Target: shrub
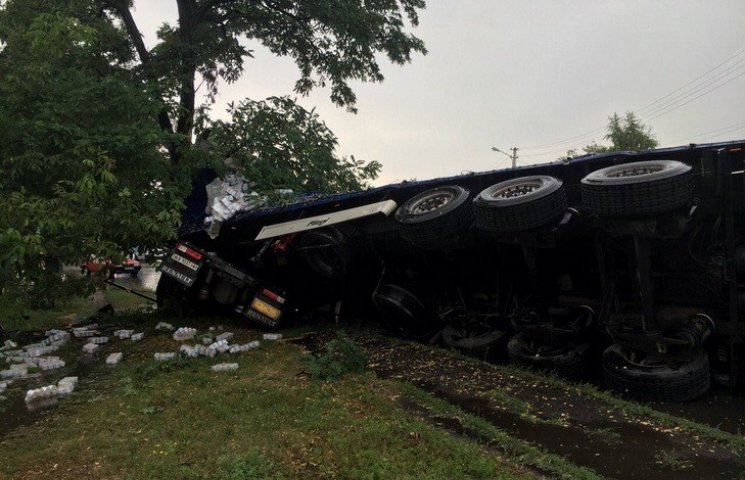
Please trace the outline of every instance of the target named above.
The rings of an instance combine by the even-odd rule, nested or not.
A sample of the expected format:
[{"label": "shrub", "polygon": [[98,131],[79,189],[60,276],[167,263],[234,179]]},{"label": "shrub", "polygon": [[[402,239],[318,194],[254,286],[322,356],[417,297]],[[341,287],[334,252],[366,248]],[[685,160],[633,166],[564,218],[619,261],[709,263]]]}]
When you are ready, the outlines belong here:
[{"label": "shrub", "polygon": [[311,375],[316,378],[323,380],[328,380],[332,381],[337,379],[348,373],[361,373],[365,371],[368,359],[367,355],[354,342],[343,336],[328,342],[325,351],[322,355],[310,359],[307,366]]}]

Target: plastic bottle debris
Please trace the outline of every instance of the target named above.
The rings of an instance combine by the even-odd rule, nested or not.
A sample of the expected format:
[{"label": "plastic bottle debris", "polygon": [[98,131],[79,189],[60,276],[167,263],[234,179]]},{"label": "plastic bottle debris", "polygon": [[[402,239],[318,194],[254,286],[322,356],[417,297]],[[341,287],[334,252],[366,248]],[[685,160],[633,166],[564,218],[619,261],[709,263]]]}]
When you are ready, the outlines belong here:
[{"label": "plastic bottle debris", "polygon": [[189,345],[181,345],[180,350],[180,352],[186,356],[191,358],[195,358],[199,356],[199,354],[195,348]]},{"label": "plastic bottle debris", "polygon": [[67,396],[72,393],[75,389],[77,385],[78,381],[78,377],[65,377],[59,381],[57,385],[58,393],[58,397],[63,397]]},{"label": "plastic bottle debris", "polygon": [[83,347],[83,351],[86,353],[91,354],[97,351],[100,347],[98,344],[90,343],[86,343]]},{"label": "plastic bottle debris", "polygon": [[227,340],[218,340],[210,345],[208,348],[214,349],[216,351],[220,353],[223,353],[229,350],[230,348],[229,344],[228,344]]},{"label": "plastic bottle debris", "polygon": [[168,352],[166,353],[154,353],[154,359],[157,361],[169,361],[174,359],[177,353],[173,352]]},{"label": "plastic bottle debris", "polygon": [[113,332],[113,336],[114,336],[120,339],[124,339],[131,338],[134,332],[133,330],[125,330],[121,329],[123,330],[117,330]]},{"label": "plastic bottle debris", "polygon": [[88,340],[89,343],[100,345],[107,343],[109,339],[108,337],[93,337]]},{"label": "plastic bottle debris", "polygon": [[59,349],[59,346],[55,345],[49,345],[47,346],[39,346],[32,348],[28,348],[25,353],[29,357],[38,357],[52,353]]},{"label": "plastic bottle debris", "polygon": [[267,333],[263,334],[263,339],[266,340],[281,340],[282,338],[282,334],[274,333]]},{"label": "plastic bottle debris", "polygon": [[45,371],[65,367],[65,362],[58,357],[40,357],[35,359],[35,363],[40,369]]},{"label": "plastic bottle debris", "polygon": [[144,333],[140,332],[141,333],[136,333],[131,335],[131,339],[133,342],[137,342],[143,339],[144,337]]},{"label": "plastic bottle debris", "polygon": [[34,389],[28,390],[25,397],[25,403],[31,403],[48,399],[52,398],[56,399],[58,395],[58,388],[55,384]]},{"label": "plastic bottle debris", "polygon": [[175,331],[173,335],[173,339],[177,341],[183,341],[191,339],[196,335],[197,331],[196,329],[188,327],[181,327]]},{"label": "plastic bottle debris", "polygon": [[46,341],[51,345],[56,345],[60,346],[65,344],[71,339],[70,333],[66,332],[67,331],[53,329],[44,333],[47,337]]},{"label": "plastic bottle debris", "polygon": [[98,333],[94,330],[82,329],[74,329],[73,334],[76,338],[80,338],[91,337],[95,336]]},{"label": "plastic bottle debris", "polygon": [[230,332],[225,332],[223,333],[218,335],[216,338],[217,341],[223,340],[227,340],[228,341],[232,339],[234,335]]},{"label": "plastic bottle debris", "polygon": [[124,355],[120,352],[116,352],[109,355],[106,359],[106,364],[113,365],[117,364],[122,360],[123,356]]},{"label": "plastic bottle debris", "polygon": [[216,372],[237,370],[239,367],[238,363],[222,363],[211,366],[211,370]]},{"label": "plastic bottle debris", "polygon": [[203,336],[201,340],[203,345],[209,345],[213,343],[213,338],[209,336]]},{"label": "plastic bottle debris", "polygon": [[155,328],[157,330],[166,330],[170,331],[175,329],[174,328],[173,325],[170,324],[165,322],[161,322],[157,324]]},{"label": "plastic bottle debris", "polygon": [[230,354],[241,353],[259,347],[260,343],[257,339],[256,341],[249,342],[245,344],[239,345],[234,345],[230,347],[229,352]]},{"label": "plastic bottle debris", "polygon": [[0,378],[8,378],[6,379],[19,378],[24,377],[28,375],[28,366],[24,364],[14,364],[16,365],[11,365],[9,369],[0,371]]},{"label": "plastic bottle debris", "polygon": [[10,350],[15,349],[19,346],[18,345],[17,343],[11,340],[6,340],[3,346],[0,350]]}]

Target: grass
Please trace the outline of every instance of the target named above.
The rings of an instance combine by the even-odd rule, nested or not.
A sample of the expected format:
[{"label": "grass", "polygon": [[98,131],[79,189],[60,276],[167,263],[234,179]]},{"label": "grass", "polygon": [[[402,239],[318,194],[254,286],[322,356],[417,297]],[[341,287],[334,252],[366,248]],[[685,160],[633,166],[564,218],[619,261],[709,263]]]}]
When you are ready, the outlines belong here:
[{"label": "grass", "polygon": [[73,298],[61,306],[49,309],[30,309],[19,304],[12,299],[0,297],[0,324],[7,330],[11,331],[15,330],[20,331],[40,330],[65,326],[80,320],[93,314],[102,306],[110,303],[116,312],[130,311],[151,305],[153,302],[113,287],[109,287],[100,291],[101,298]]},{"label": "grass", "polygon": [[[493,451],[474,441],[451,434],[398,407],[397,399],[409,389],[403,384],[381,380],[369,373],[348,374],[331,383],[306,376],[307,353],[293,344],[264,342],[262,347],[237,357],[241,369],[234,372],[213,373],[208,366],[221,360],[197,359],[153,364],[152,352],[173,350],[176,343],[165,335],[149,335],[140,344],[127,344],[124,362],[114,368],[95,367],[91,377],[78,391],[32,425],[16,429],[0,441],[4,460],[0,464],[0,477],[19,478],[54,476],[58,478],[142,478],[221,479],[350,478],[361,479],[414,478],[453,479],[536,478],[535,473],[520,467],[508,455]],[[256,332],[242,331],[237,342],[255,338]]]}]

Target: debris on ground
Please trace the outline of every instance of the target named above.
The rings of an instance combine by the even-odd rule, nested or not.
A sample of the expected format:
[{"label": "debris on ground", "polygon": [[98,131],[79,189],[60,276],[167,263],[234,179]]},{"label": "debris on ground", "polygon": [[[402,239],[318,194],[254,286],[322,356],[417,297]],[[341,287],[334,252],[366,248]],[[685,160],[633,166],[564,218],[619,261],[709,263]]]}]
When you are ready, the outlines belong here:
[{"label": "debris on ground", "polygon": [[239,345],[234,345],[230,347],[229,352],[232,354],[245,352],[252,349],[259,347],[260,343],[257,339],[256,341],[249,342],[245,344]]},{"label": "debris on ground", "polygon": [[174,359],[177,353],[173,352],[166,352],[164,353],[160,352],[156,352],[158,353],[154,353],[154,359],[157,361],[169,361]]},{"label": "debris on ground", "polygon": [[70,394],[74,391],[77,386],[78,380],[78,376],[72,376],[70,377],[65,377],[58,382],[57,386],[58,390],[58,394],[61,398],[66,396]]},{"label": "debris on ground", "polygon": [[41,369],[41,370],[45,371],[65,367],[65,362],[58,357],[54,356],[50,356],[48,357],[40,357],[31,359],[29,360]]},{"label": "debris on ground", "polygon": [[131,335],[131,339],[133,342],[137,342],[143,339],[144,337],[144,333],[142,332],[138,333],[136,333]]},{"label": "debris on ground", "polygon": [[239,364],[237,363],[222,363],[211,366],[211,370],[216,372],[229,371],[237,370],[239,368]]},{"label": "debris on ground", "polygon": [[9,369],[0,371],[0,378],[10,379],[17,378],[22,378],[28,376],[28,365],[24,364],[15,364],[11,365]]},{"label": "debris on ground", "polygon": [[196,329],[188,327],[181,327],[176,330],[173,335],[173,339],[177,341],[183,341],[192,339],[196,335],[197,331]]},{"label": "debris on ground", "polygon": [[218,335],[216,338],[217,341],[225,340],[228,341],[232,339],[234,335],[232,332],[225,332],[223,333]]},{"label": "debris on ground", "polygon": [[117,364],[121,361],[123,357],[123,353],[119,352],[115,352],[117,353],[111,353],[105,360],[106,364],[113,365]]},{"label": "debris on ground", "polygon": [[2,395],[5,391],[7,388],[8,383],[6,382],[0,382],[0,395]]},{"label": "debris on ground", "polygon": [[86,353],[91,354],[98,350],[101,347],[97,344],[91,343],[86,343],[83,347],[83,351]]},{"label": "debris on ground", "polygon": [[88,340],[89,343],[100,345],[107,343],[109,339],[108,337],[93,337]]},{"label": "debris on ground", "polygon": [[79,327],[81,328],[77,328],[73,329],[73,336],[77,338],[93,337],[94,336],[98,334],[99,333],[95,330],[88,327]]},{"label": "debris on ground", "polygon": [[128,330],[120,329],[122,330],[117,330],[113,332],[113,336],[114,336],[120,339],[124,339],[131,338],[134,333],[134,330]]},{"label": "debris on ground", "polygon": [[160,322],[156,325],[155,329],[158,330],[166,330],[170,331],[174,330],[174,326],[166,322]]},{"label": "debris on ground", "polygon": [[266,340],[274,340],[274,341],[283,339],[282,338],[282,334],[274,333],[267,333],[263,334],[263,339]]},{"label": "debris on ground", "polygon": [[28,390],[25,397],[25,402],[28,408],[32,410],[39,408],[51,406],[56,404],[58,399],[58,387],[55,385],[48,385],[40,388]]},{"label": "debris on ground", "polygon": [[218,340],[210,345],[208,348],[214,349],[216,351],[220,353],[224,353],[229,350],[230,346],[228,344],[227,340]]}]

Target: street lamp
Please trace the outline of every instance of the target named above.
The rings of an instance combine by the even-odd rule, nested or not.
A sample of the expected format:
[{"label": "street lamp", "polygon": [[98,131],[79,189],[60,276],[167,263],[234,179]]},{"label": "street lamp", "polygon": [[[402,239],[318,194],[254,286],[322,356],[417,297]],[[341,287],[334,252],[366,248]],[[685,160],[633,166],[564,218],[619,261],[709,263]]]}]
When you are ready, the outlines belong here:
[{"label": "street lamp", "polygon": [[518,147],[514,147],[511,149],[513,153],[511,155],[506,152],[503,151],[496,147],[492,146],[491,149],[493,151],[505,154],[506,155],[511,159],[513,169],[516,168],[517,154]]}]

